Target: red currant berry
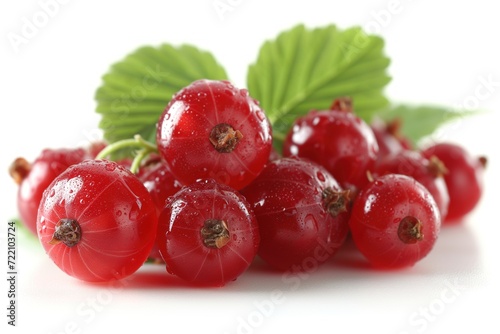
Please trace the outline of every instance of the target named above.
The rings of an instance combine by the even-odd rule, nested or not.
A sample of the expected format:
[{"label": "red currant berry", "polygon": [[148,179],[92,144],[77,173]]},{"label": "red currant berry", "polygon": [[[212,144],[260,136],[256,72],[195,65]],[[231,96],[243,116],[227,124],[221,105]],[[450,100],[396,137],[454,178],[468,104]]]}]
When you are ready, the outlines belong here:
[{"label": "red currant berry", "polygon": [[[139,177],[139,178],[148,190],[154,202],[158,216],[166,205],[166,200],[178,192],[183,186],[174,178],[167,165],[161,162],[159,162],[140,170],[143,171]],[[158,246],[155,241],[155,244],[148,259],[156,263],[162,263],[163,261]]]},{"label": "red currant berry", "polygon": [[159,151],[174,175],[183,184],[188,185],[200,178],[210,178],[239,190],[248,184],[258,175],[269,158],[272,140],[270,123],[257,101],[251,98],[246,89],[238,89],[226,81],[198,80],[183,89],[174,96],[160,117],[157,130],[157,143]]},{"label": "red currant berry", "polygon": [[432,249],[437,239],[441,223],[441,218],[436,204],[432,196],[426,188],[414,179],[408,176],[399,174],[387,174],[376,179],[368,184],[358,195],[354,202],[349,223],[352,239],[359,250],[374,267],[395,268],[413,265],[427,255]]},{"label": "red currant berry", "polygon": [[343,191],[335,180],[326,169],[315,163],[295,158],[282,158],[269,163],[258,177],[246,188],[241,191],[252,206],[258,221],[261,240],[259,251],[259,256],[276,270],[294,270],[306,271],[324,262],[338,250],[346,238],[348,231],[349,203],[348,191]]},{"label": "red currant berry", "polygon": [[373,131],[366,123],[352,112],[350,99],[339,99],[334,101],[330,111],[311,111],[306,116],[298,118],[289,132],[284,142],[283,155],[288,157],[293,155],[309,159],[325,167],[340,184],[343,188],[354,190],[361,189],[368,181],[366,172],[372,168],[377,157],[378,147]]},{"label": "red currant berry", "polygon": [[428,147],[422,152],[424,156],[429,157],[435,156],[442,161],[447,170],[444,176],[450,199],[448,213],[445,219],[446,223],[458,222],[476,207],[483,193],[483,175],[486,164],[486,157],[474,157],[464,148],[458,144],[450,143],[439,143]]},{"label": "red currant berry", "polygon": [[56,178],[45,191],[39,208],[37,225],[38,235],[42,245],[49,256],[57,266],[69,275],[84,281],[102,282],[120,279],[132,274],[144,263],[152,248],[156,236],[157,218],[154,204],[147,190],[137,177],[128,170],[114,162],[95,160],[87,160],[70,167]]},{"label": "red currant berry", "polygon": [[410,141],[402,135],[400,131],[401,123],[400,119],[396,119],[388,123],[387,122],[377,119],[372,122],[370,126],[374,134],[379,148],[378,155],[379,157],[383,157],[387,155],[396,153],[400,152],[404,150],[410,150],[411,146]]},{"label": "red currant berry", "polygon": [[149,167],[138,177],[140,179],[148,190],[155,204],[158,214],[165,208],[167,198],[175,194],[182,188],[182,184],[175,179],[167,165],[161,162]]},{"label": "red currant berry", "polygon": [[441,219],[444,219],[448,211],[449,199],[448,191],[443,176],[446,170],[443,164],[438,158],[434,156],[428,159],[418,152],[407,150],[396,153],[390,154],[382,158],[378,161],[374,170],[374,174],[378,176],[388,174],[402,174],[412,177],[427,188],[435,200],[441,215]]},{"label": "red currant berry", "polygon": [[92,142],[90,146],[88,148],[88,154],[90,159],[95,159],[100,152],[108,145],[106,142],[102,141],[94,141],[96,142]]},{"label": "red currant berry", "polygon": [[167,271],[197,285],[222,286],[240,276],[250,265],[256,255],[259,243],[258,225],[247,201],[235,190],[228,186],[217,183],[212,179],[198,181],[184,188],[169,199],[159,218],[159,223],[157,241],[160,252],[166,264]]},{"label": "red currant berry", "polygon": [[17,196],[17,202],[18,210],[22,223],[35,235],[37,235],[36,223],[38,208],[44,191],[56,177],[70,166],[80,162],[87,158],[87,153],[84,149],[78,148],[76,149],[44,149],[41,153],[31,164],[25,158],[17,158],[12,164],[10,168],[10,174],[19,186]]}]

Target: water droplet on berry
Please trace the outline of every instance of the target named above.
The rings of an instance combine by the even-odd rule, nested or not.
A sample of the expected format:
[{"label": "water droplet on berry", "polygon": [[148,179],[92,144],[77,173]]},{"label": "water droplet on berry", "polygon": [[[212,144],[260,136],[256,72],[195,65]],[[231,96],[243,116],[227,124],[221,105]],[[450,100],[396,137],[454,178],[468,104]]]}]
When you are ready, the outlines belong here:
[{"label": "water droplet on berry", "polygon": [[133,221],[136,221],[139,215],[138,211],[136,210],[134,210],[130,212],[129,215],[129,219]]},{"label": "water droplet on berry", "polygon": [[115,215],[118,217],[120,217],[122,215],[122,211],[121,210],[117,210],[119,211],[116,211]]},{"label": "water droplet on berry", "polygon": [[49,197],[53,197],[55,194],[55,189],[52,188],[49,194]]},{"label": "water droplet on berry", "polygon": [[230,95],[235,96],[236,94],[234,90],[229,89],[225,89],[225,93]]},{"label": "water droplet on berry", "polygon": [[321,172],[319,170],[316,174],[318,180],[322,182],[326,182],[324,181],[326,180],[324,174]]},{"label": "water droplet on berry", "polygon": [[372,205],[376,200],[377,199],[375,195],[374,194],[370,194],[367,199],[364,208],[364,212],[365,214],[371,211],[371,207]]},{"label": "water droplet on berry", "polygon": [[106,170],[111,172],[115,170],[117,165],[114,163],[106,163],[105,168]]},{"label": "water droplet on berry", "polygon": [[246,89],[240,89],[239,93],[240,93],[241,96],[246,97],[249,95],[248,90]]},{"label": "water droplet on berry", "polygon": [[257,116],[260,121],[264,121],[266,117],[264,113],[260,110],[259,109],[256,113]]},{"label": "water droplet on berry", "polygon": [[260,199],[262,200],[258,201],[254,204],[254,208],[257,207],[262,207],[265,203],[265,199]]},{"label": "water droplet on berry", "polygon": [[304,227],[314,227],[314,229],[317,229],[317,221],[315,217],[311,214],[307,214],[304,219]]}]

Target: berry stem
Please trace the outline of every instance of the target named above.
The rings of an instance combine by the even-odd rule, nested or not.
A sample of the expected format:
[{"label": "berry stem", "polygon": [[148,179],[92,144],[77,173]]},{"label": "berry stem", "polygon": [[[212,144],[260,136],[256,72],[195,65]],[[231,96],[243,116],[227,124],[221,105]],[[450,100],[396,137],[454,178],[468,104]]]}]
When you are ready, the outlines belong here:
[{"label": "berry stem", "polygon": [[352,103],[352,99],[349,97],[342,97],[335,99],[330,107],[330,110],[333,110],[345,112],[353,112]]},{"label": "berry stem", "polygon": [[429,158],[429,162],[428,169],[431,174],[432,175],[436,178],[438,177],[442,177],[449,172],[445,165],[444,164],[439,158],[434,155]]},{"label": "berry stem", "polygon": [[141,163],[149,154],[154,153],[158,151],[156,145],[147,141],[138,134],[132,139],[127,139],[118,141],[107,146],[96,156],[97,160],[106,158],[116,152],[127,148],[131,148],[136,147],[141,149],[136,152],[136,156],[135,156],[131,166],[130,171],[135,174],[137,173],[140,167]]}]

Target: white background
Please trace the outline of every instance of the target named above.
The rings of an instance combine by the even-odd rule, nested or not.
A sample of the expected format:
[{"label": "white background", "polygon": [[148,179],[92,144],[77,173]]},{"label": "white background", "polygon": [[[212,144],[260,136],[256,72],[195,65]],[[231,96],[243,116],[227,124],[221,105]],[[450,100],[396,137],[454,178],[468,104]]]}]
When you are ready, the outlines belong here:
[{"label": "white background", "polygon": [[56,12],[37,33],[16,49],[8,39],[9,34],[21,34],[25,20],[33,21],[48,0],[3,1],[0,10],[1,33],[0,82],[1,152],[0,181],[2,241],[0,268],[6,277],[6,221],[16,215],[15,199],[16,187],[7,175],[8,164],[19,155],[33,160],[42,148],[82,145],[98,135],[94,93],[109,65],[142,45],[189,43],[212,52],[237,86],[244,86],[247,66],[254,61],[262,42],[299,23],[314,27],[334,23],[343,28],[360,25],[385,37],[387,54],[393,59],[389,71],[394,78],[386,90],[389,97],[396,101],[480,108],[484,114],[458,121],[441,129],[435,138],[461,143],[474,153],[487,155],[489,159],[485,194],[478,208],[457,227],[444,228],[432,254],[412,268],[394,272],[381,272],[350,265],[348,249],[341,253],[331,262],[306,276],[292,279],[270,273],[256,265],[234,282],[221,289],[194,289],[169,276],[159,267],[145,267],[128,279],[110,286],[85,284],[65,275],[51,263],[35,240],[18,237],[18,327],[14,329],[6,325],[7,288],[5,279],[0,274],[0,326],[10,333],[33,330],[39,333],[100,333],[128,329],[132,332],[149,330],[176,333],[222,333],[329,332],[413,333],[474,332],[479,324],[498,329],[497,312],[499,271],[497,256],[500,252],[497,196],[499,155],[497,149],[500,99],[500,77],[498,36],[500,21],[492,0],[462,1],[403,0],[349,1],[305,1],[221,0],[232,8],[221,16],[214,8],[214,0],[186,1],[61,1]]}]

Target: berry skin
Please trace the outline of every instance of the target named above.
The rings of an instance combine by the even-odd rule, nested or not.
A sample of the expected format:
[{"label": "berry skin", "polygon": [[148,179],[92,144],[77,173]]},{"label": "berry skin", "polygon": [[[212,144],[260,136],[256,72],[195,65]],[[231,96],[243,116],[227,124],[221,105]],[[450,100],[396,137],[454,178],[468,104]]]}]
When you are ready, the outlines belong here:
[{"label": "berry skin", "polygon": [[69,149],[44,149],[36,159],[31,164],[25,158],[17,158],[10,167],[10,174],[19,186],[17,196],[17,201],[18,211],[22,222],[36,237],[37,233],[36,224],[38,209],[44,191],[56,177],[70,166],[79,163],[88,157],[88,153],[83,148]]},{"label": "berry skin", "polygon": [[[173,176],[167,165],[161,162],[157,162],[150,166],[140,169],[140,174],[139,178],[148,190],[156,207],[158,216],[164,208],[168,197],[172,196],[181,190],[182,186]],[[155,263],[162,263],[163,261],[156,241],[148,258]]]},{"label": "berry skin", "polygon": [[305,116],[298,118],[287,135],[284,143],[283,156],[287,157],[295,155],[299,157],[309,159],[325,167],[344,189],[350,189],[355,192],[363,187],[368,181],[366,174],[367,170],[371,170],[377,157],[378,151],[378,145],[372,130],[367,124],[353,113],[349,99],[336,99],[329,111],[311,111]]},{"label": "berry skin", "polygon": [[436,204],[432,196],[424,186],[409,176],[398,174],[387,174],[376,179],[368,184],[358,195],[354,202],[349,223],[352,238],[357,248],[374,267],[387,268],[397,268],[411,266],[426,256],[432,249],[437,239],[441,223],[441,218]]},{"label": "berry skin", "polygon": [[104,282],[121,279],[134,273],[146,260],[152,248],[156,236],[157,218],[154,204],[147,190],[134,174],[116,163],[102,160],[87,160],[70,167],[54,179],[43,195],[38,214],[37,229],[40,242],[49,256],[58,267],[69,275],[84,281],[95,282]]},{"label": "berry skin", "polygon": [[412,177],[427,188],[435,200],[441,215],[441,219],[445,218],[447,213],[450,199],[443,175],[446,171],[446,169],[441,161],[437,157],[433,156],[428,159],[424,157],[420,152],[405,150],[398,153],[390,154],[380,159],[377,163],[373,173],[378,176],[388,174],[402,174]]},{"label": "berry skin", "polygon": [[212,178],[237,190],[241,189],[248,184],[259,174],[270,155],[272,139],[270,123],[257,101],[251,98],[246,89],[238,89],[226,81],[198,80],[183,89],[174,96],[160,117],[157,129],[157,144],[161,155],[170,168],[174,176],[183,184],[188,185],[201,178]]},{"label": "berry skin", "polygon": [[399,119],[395,119],[392,121],[387,123],[379,119],[374,120],[370,126],[376,138],[379,149],[378,153],[378,157],[381,158],[385,157],[386,155],[398,153],[404,150],[411,150],[412,148],[409,140],[402,135],[400,131],[401,126],[401,122]]},{"label": "berry skin", "polygon": [[295,157],[278,159],[269,163],[258,177],[249,186],[242,190],[243,194],[251,204],[257,218],[261,239],[259,251],[259,256],[273,268],[279,270],[306,271],[311,266],[315,266],[323,263],[337,251],[343,243],[348,233],[349,205],[348,191],[343,191],[333,177],[322,167],[312,162],[299,159]]},{"label": "berry skin", "polygon": [[159,221],[157,241],[160,252],[166,264],[167,271],[196,285],[215,286],[222,286],[238,277],[249,267],[257,252],[259,243],[259,236],[258,225],[247,201],[236,191],[228,186],[216,183],[213,179],[199,180],[170,197],[166,206],[159,217]]},{"label": "berry skin", "polygon": [[145,171],[143,168],[139,178],[148,190],[155,204],[158,214],[159,215],[165,206],[167,198],[173,195],[182,189],[182,185],[178,182],[172,174],[167,165],[162,162],[147,167]]},{"label": "berry skin", "polygon": [[482,195],[484,186],[483,183],[483,175],[486,164],[486,157],[474,157],[466,150],[458,144],[450,143],[438,143],[426,148],[422,153],[425,157],[435,156],[442,161],[447,170],[444,176],[450,199],[448,213],[445,219],[445,223],[454,223],[458,222],[462,219],[476,207]]}]

